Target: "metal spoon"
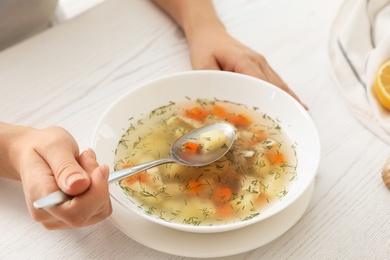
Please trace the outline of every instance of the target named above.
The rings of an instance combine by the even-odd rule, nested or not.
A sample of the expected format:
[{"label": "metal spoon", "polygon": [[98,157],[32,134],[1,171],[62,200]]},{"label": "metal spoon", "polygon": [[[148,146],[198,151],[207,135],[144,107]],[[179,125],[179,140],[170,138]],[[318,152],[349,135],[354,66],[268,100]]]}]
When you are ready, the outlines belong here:
[{"label": "metal spoon", "polygon": [[[112,183],[116,181],[135,174],[157,166],[162,164],[175,163],[190,166],[203,166],[218,160],[228,152],[234,141],[235,137],[235,133],[234,129],[231,125],[223,123],[216,123],[199,128],[198,128],[184,135],[176,140],[172,145],[170,151],[171,156],[167,158],[164,158],[141,164],[113,172],[109,174],[108,183]],[[212,150],[201,153],[189,153],[183,152],[183,147],[186,142],[198,142],[201,136],[209,132],[215,132],[216,130],[224,133],[226,137],[222,146]],[[44,196],[40,199],[36,200],[33,204],[35,208],[48,208],[65,202],[73,198],[60,190]]]}]

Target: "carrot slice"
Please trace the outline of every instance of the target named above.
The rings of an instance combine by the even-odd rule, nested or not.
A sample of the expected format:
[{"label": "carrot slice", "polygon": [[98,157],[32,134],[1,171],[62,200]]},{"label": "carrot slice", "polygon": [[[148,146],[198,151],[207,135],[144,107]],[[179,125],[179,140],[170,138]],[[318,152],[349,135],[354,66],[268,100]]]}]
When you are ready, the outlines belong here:
[{"label": "carrot slice", "polygon": [[197,153],[197,152],[200,148],[200,144],[193,142],[186,142],[183,146],[184,149],[183,150],[184,152],[193,154]]},{"label": "carrot slice", "polygon": [[212,198],[213,201],[217,203],[225,203],[231,199],[232,195],[232,190],[228,187],[217,187],[214,191]]},{"label": "carrot slice", "polygon": [[224,204],[220,204],[216,206],[216,210],[218,215],[222,217],[228,217],[233,215],[234,213],[234,211],[229,202]]},{"label": "carrot slice", "polygon": [[199,121],[203,121],[208,117],[209,113],[203,110],[199,107],[195,107],[193,108],[185,111],[185,113],[186,117]]},{"label": "carrot slice", "polygon": [[241,114],[237,114],[237,115],[233,117],[228,119],[229,122],[238,127],[240,127],[238,126],[244,127],[248,126],[251,122],[250,118],[245,115]]},{"label": "carrot slice", "polygon": [[195,180],[190,180],[187,185],[187,189],[186,190],[188,194],[192,196],[199,195],[199,193],[205,189],[205,185],[201,181]]},{"label": "carrot slice", "polygon": [[223,119],[227,119],[229,115],[228,114],[225,108],[221,106],[217,105],[216,104],[213,108],[213,114],[217,117]]},{"label": "carrot slice", "polygon": [[282,153],[279,153],[275,154],[268,156],[268,158],[272,165],[273,164],[280,164],[286,161],[285,160],[283,153],[282,155]]}]

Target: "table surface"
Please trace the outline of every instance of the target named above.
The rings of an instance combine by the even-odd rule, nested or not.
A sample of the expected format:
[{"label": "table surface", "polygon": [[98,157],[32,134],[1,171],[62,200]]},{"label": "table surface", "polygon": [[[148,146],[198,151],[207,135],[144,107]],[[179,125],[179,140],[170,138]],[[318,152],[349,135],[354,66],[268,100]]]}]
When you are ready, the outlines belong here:
[{"label": "table surface", "polygon": [[[310,113],[317,127],[322,145],[321,158],[312,199],[302,218],[287,232],[273,241],[257,249],[223,259],[388,259],[390,252],[390,192],[382,182],[380,173],[382,166],[390,153],[390,147],[362,126],[347,108],[330,73],[327,51],[327,40],[332,21],[342,1],[300,0],[290,1],[216,0],[215,6],[228,31],[239,40],[264,55],[275,69],[310,108]],[[91,135],[98,120],[111,103],[134,86],[157,77],[177,72],[191,70],[188,54],[188,46],[181,30],[159,9],[149,1],[110,0],[75,18],[62,23],[26,41],[0,53],[0,120],[11,123],[43,127],[54,125],[63,126],[72,133],[83,150],[91,145]],[[117,229],[109,219],[90,227],[61,231],[48,231],[31,219],[25,204],[21,183],[0,178],[0,259],[181,259],[185,257],[163,253],[147,247],[133,240]]]}]

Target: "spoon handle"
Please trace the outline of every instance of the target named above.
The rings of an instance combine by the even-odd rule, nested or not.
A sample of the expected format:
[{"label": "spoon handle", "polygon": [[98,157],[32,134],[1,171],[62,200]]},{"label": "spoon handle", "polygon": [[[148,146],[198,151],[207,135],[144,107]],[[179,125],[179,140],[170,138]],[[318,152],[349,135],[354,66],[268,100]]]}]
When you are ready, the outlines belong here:
[{"label": "spoon handle", "polygon": [[[144,163],[120,170],[109,173],[108,182],[110,184],[116,181],[135,174],[157,166],[162,164],[178,162],[172,158],[164,158]],[[72,196],[67,195],[62,190],[58,190],[43,197],[37,200],[33,204],[33,206],[38,209],[47,208],[55,206],[63,203],[67,201],[72,199]]]}]

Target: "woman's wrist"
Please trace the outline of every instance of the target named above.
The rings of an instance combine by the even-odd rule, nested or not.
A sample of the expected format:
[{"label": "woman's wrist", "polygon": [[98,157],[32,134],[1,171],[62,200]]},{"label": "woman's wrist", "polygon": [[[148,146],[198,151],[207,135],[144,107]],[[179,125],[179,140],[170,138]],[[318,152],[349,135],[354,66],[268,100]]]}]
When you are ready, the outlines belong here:
[{"label": "woman's wrist", "polygon": [[210,31],[225,31],[225,27],[220,20],[214,8],[213,3],[209,0],[154,0],[158,5],[170,15],[183,30],[185,34],[188,41],[191,42],[194,37],[199,37],[205,30]]},{"label": "woman's wrist", "polygon": [[[188,41],[191,42],[194,37],[202,37],[203,32],[207,31],[226,32],[225,28],[217,15],[211,2],[202,0],[201,3],[197,4],[187,5],[185,11],[183,11],[184,17],[182,23],[182,27],[186,36]],[[198,2],[197,0],[192,2]]]},{"label": "woman's wrist", "polygon": [[21,157],[21,155],[18,151],[19,141],[22,137],[24,132],[30,129],[27,127],[12,125],[6,123],[0,122],[0,176],[12,179],[20,180],[20,176],[16,168],[16,163],[17,159]]}]

